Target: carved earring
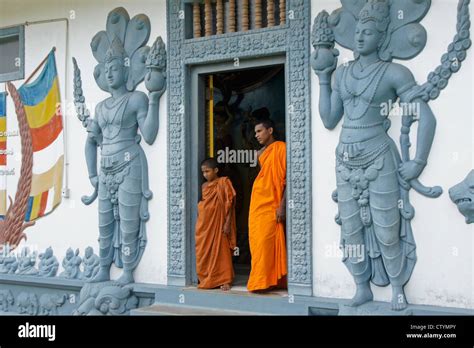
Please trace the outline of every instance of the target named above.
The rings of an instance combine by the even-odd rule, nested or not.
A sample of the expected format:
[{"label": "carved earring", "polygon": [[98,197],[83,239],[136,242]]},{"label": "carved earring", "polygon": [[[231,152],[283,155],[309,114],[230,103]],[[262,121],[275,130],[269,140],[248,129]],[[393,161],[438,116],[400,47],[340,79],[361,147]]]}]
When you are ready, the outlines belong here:
[{"label": "carved earring", "polygon": [[124,67],[124,83],[127,84],[129,77],[129,67],[125,66]]},{"label": "carved earring", "polygon": [[386,32],[380,40],[378,46],[378,51],[380,51],[380,50],[384,44],[387,36]]}]

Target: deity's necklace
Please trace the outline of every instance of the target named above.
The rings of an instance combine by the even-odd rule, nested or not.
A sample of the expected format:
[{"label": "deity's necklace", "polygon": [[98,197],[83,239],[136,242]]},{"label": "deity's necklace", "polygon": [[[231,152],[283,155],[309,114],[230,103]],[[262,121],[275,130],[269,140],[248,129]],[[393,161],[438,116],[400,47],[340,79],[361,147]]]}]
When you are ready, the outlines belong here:
[{"label": "deity's necklace", "polygon": [[[366,84],[367,85],[363,86],[361,91],[359,92],[355,91],[348,86],[347,83],[347,69],[351,74],[352,77],[353,75],[351,72],[351,68],[352,68],[354,64],[352,64],[347,68],[345,70],[345,74],[344,83],[346,91],[350,94],[355,97],[359,97],[364,94],[373,83],[382,69],[384,65],[380,65],[375,69],[374,70],[371,75],[367,75],[364,79],[370,78]],[[363,80],[362,78],[358,79],[356,77],[356,80]]]},{"label": "deity's necklace", "polygon": [[362,73],[367,69],[370,67],[374,66],[374,68],[369,70],[369,71],[365,76],[357,77],[354,71],[354,70],[356,63],[352,64],[349,71],[352,77],[356,80],[363,80],[372,75],[376,70],[380,68],[380,67],[383,63],[384,62],[380,60],[371,64],[364,68],[360,62],[360,60],[357,61],[361,67],[361,73]]},{"label": "deity's necklace", "polygon": [[[128,93],[127,93],[117,99],[112,99],[112,105],[110,106],[107,105],[107,100],[111,100],[109,99],[105,100],[103,104],[104,107],[108,112],[113,111],[119,110],[124,101],[128,100],[128,97],[132,94]],[[115,120],[119,112],[113,112],[113,116],[109,121],[109,117],[104,117],[105,121],[107,127],[112,124]]]},{"label": "deity's necklace", "polygon": [[368,102],[364,102],[366,105],[365,109],[358,115],[352,118],[348,112],[347,117],[351,120],[358,120],[362,118],[366,113],[371,105],[375,97],[376,93],[383,78],[388,68],[389,64],[384,62],[386,64],[381,64],[374,72],[373,76],[360,94],[350,89],[347,83],[347,72],[348,68],[345,69],[342,77],[343,81],[344,88],[347,93],[352,96],[352,98],[355,107],[358,106],[358,102],[356,106],[356,98],[360,98],[363,93],[368,90],[369,86],[371,86],[374,81],[375,83],[374,88]]}]

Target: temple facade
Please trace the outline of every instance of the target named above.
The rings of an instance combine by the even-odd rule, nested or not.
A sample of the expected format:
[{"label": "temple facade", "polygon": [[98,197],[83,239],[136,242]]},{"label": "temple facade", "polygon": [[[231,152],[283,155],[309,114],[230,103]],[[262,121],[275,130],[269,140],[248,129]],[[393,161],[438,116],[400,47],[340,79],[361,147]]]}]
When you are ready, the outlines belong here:
[{"label": "temple facade", "polygon": [[[391,310],[391,287],[372,285],[373,300],[356,307],[346,305],[356,291],[353,276],[341,260],[351,252],[364,256],[368,251],[341,249],[341,227],[335,220],[338,213],[335,152],[341,137],[342,122],[329,131],[321,119],[322,93],[321,76],[312,65],[312,56],[333,35],[332,48],[337,48],[338,66],[350,65],[354,59],[354,47],[339,44],[345,40],[343,29],[330,16],[329,23],[314,21],[323,10],[331,14],[342,6],[339,0],[237,0],[213,1],[171,0],[77,1],[0,0],[0,46],[11,28],[21,28],[20,50],[25,55],[20,64],[24,77],[2,80],[1,86],[10,80],[19,89],[54,47],[63,128],[64,156],[60,204],[23,231],[27,235],[10,255],[2,255],[0,284],[0,310],[4,312],[36,314],[77,314],[92,313],[84,300],[93,287],[82,274],[92,274],[99,263],[99,228],[98,201],[85,205],[82,196],[92,193],[84,147],[88,136],[77,116],[77,83],[73,56],[81,73],[81,87],[87,108],[93,117],[98,104],[109,96],[96,84],[98,60],[90,45],[97,32],[105,30],[112,11],[121,7],[132,17],[144,13],[149,19],[149,47],[161,36],[166,52],[166,89],[158,103],[159,126],[157,135],[151,145],[142,140],[141,144],[148,163],[148,187],[154,194],[148,201],[149,218],[146,222],[146,245],[134,273],[134,282],[124,287],[117,287],[110,296],[121,299],[123,306],[111,314],[170,314],[178,307],[201,307],[203,313],[229,313],[322,315],[365,314],[474,314],[474,231],[467,215],[472,214],[472,182],[468,175],[473,168],[474,69],[472,50],[466,41],[456,41],[465,54],[454,57],[460,68],[449,72],[449,83],[426,99],[436,119],[436,129],[425,167],[419,177],[405,181],[415,189],[414,180],[442,188],[442,194],[426,196],[408,188],[406,192],[416,213],[410,220],[416,247],[416,263],[404,288],[408,306],[401,311]],[[237,215],[239,250],[234,256],[236,283],[230,292],[197,290],[194,230],[202,180],[199,163],[222,148],[250,149],[253,139],[247,128],[252,112],[262,108],[268,109],[281,137],[287,144],[287,208],[286,233],[288,289],[268,294],[248,296],[245,286],[250,265],[247,222],[250,190],[256,173],[252,166],[236,164],[227,168],[240,200]],[[455,35],[469,41],[469,26],[459,31],[460,18],[468,19],[474,10],[462,1],[443,0],[434,2],[417,19],[406,22],[407,30],[391,40],[424,40],[416,54],[400,44],[400,55],[386,61],[403,64],[411,72],[418,86],[438,83],[429,74],[439,66]],[[22,166],[21,136],[8,136],[6,168],[15,169],[16,175],[7,175],[5,191],[14,198]],[[404,149],[399,140],[404,123],[402,99],[397,107],[388,106],[386,132],[403,154]],[[10,95],[6,99],[6,129],[14,131],[19,128],[14,102]],[[411,128],[408,158],[415,158],[422,121]],[[57,260],[57,274],[40,274],[40,262],[52,261]],[[221,125],[217,115],[222,104],[226,106],[228,123]],[[111,269],[111,280],[117,279],[122,271],[114,264]],[[25,247],[37,261],[26,266]],[[148,86],[141,82],[135,89],[149,94]],[[22,263],[27,268],[23,274],[17,269]],[[421,22],[423,31],[412,29]],[[400,17],[412,15],[401,10]],[[366,88],[374,86],[377,76]],[[372,220],[378,221],[372,208]]]}]

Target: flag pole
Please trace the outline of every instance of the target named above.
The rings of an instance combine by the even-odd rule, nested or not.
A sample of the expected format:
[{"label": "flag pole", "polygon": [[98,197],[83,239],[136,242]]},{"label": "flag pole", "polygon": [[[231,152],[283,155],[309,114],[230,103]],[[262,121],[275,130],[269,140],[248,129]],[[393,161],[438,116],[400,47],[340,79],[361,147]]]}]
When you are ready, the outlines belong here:
[{"label": "flag pole", "polygon": [[36,74],[39,70],[46,62],[48,58],[51,53],[56,51],[56,47],[54,46],[52,49],[46,56],[38,66],[29,76],[26,80],[23,85],[26,85]]}]

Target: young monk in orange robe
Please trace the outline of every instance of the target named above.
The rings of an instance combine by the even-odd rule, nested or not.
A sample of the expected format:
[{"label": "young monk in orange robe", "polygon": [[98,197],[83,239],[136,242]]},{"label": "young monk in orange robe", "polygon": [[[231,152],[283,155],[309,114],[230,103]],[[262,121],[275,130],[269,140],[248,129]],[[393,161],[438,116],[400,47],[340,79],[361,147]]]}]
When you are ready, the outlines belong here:
[{"label": "young monk in orange robe", "polygon": [[216,160],[211,158],[202,162],[201,167],[203,175],[207,181],[202,185],[202,199],[198,205],[198,217],[195,230],[196,252],[196,268],[199,281],[198,288],[206,289],[210,289],[218,287],[225,291],[230,289],[234,277],[234,273],[232,261],[232,252],[236,246],[235,198],[236,194],[230,180],[226,177],[217,177],[218,169]]},{"label": "young monk in orange robe", "polygon": [[286,144],[280,141],[276,141],[273,135],[274,126],[272,121],[265,120],[255,126],[256,138],[263,147],[259,152],[260,171],[254,182],[251,197],[249,216],[249,240],[251,255],[251,271],[247,287],[249,291],[254,291],[270,289],[275,287],[286,288],[287,263],[286,258],[285,232],[284,227],[286,207]]}]

